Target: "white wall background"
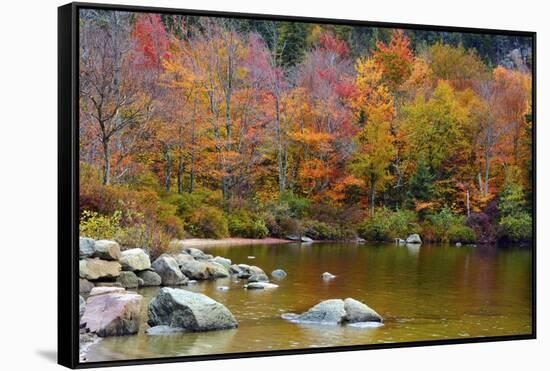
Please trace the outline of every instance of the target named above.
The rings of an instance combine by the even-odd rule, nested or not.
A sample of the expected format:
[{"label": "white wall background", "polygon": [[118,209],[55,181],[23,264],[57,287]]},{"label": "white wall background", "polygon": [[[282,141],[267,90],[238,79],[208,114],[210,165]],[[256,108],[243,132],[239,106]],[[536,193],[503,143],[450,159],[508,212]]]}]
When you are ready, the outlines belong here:
[{"label": "white wall background", "polygon": [[[17,1],[3,1],[0,14],[0,202],[0,368],[4,370],[40,370],[61,369],[55,364],[56,338],[56,158],[57,154],[56,133],[56,58],[57,6],[64,4],[61,0]],[[177,370],[261,369],[262,371],[292,369],[334,370],[343,367],[376,370],[389,370],[402,368],[410,370],[531,370],[548,369],[550,346],[550,321],[548,284],[550,276],[550,264],[547,239],[549,199],[546,190],[549,184],[550,138],[549,128],[545,125],[545,107],[550,75],[550,24],[545,2],[540,0],[494,0],[488,1],[472,0],[436,1],[414,0],[340,0],[336,1],[304,0],[225,1],[221,0],[111,0],[123,4],[320,17],[538,31],[538,226],[539,230],[538,263],[538,339],[534,341],[492,343],[277,357],[148,366],[139,369]],[[136,365],[125,370],[138,369]]]}]

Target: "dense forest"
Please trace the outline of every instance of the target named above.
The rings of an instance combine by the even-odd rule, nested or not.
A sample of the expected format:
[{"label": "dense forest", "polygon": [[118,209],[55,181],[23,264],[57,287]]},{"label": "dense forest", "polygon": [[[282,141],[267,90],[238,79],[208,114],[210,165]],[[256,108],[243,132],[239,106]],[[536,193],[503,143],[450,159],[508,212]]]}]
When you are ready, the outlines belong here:
[{"label": "dense forest", "polygon": [[117,239],[123,246],[145,247],[155,256],[168,249],[170,239],[193,236],[215,238],[234,236],[254,238],[305,235],[317,240],[353,239],[388,240],[418,232],[425,241],[479,243],[531,240],[532,210],[531,39],[520,37],[255,20],[80,10],[80,232],[84,237]]}]

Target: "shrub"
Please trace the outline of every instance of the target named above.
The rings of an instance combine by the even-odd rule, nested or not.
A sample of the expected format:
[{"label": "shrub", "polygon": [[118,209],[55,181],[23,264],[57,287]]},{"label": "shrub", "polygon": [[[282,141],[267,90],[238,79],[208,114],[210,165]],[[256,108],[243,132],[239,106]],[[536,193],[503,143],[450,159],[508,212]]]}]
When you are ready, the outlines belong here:
[{"label": "shrub", "polygon": [[484,212],[480,212],[478,213],[472,213],[466,220],[465,224],[470,227],[474,231],[475,235],[475,240],[479,243],[486,243],[484,244],[492,243],[496,241],[496,232],[494,227],[488,214]]},{"label": "shrub", "polygon": [[464,225],[455,224],[450,227],[448,233],[448,238],[450,242],[472,243],[476,241],[474,230],[468,226]]},{"label": "shrub", "polygon": [[289,213],[290,211],[290,216],[301,219],[306,213],[310,205],[310,201],[306,198],[301,197],[297,195],[290,191],[286,191],[288,192],[283,193],[281,197],[281,203],[288,205]]},{"label": "shrub", "polygon": [[415,232],[418,228],[415,222],[415,216],[413,212],[405,210],[392,211],[385,208],[383,208],[376,211],[373,216],[366,219],[359,225],[358,230],[359,236],[368,240],[377,241],[383,241],[392,240],[396,238],[404,238],[409,234]]},{"label": "shrub", "polygon": [[500,239],[514,242],[531,240],[532,236],[532,219],[530,215],[526,212],[516,213],[517,214],[502,217],[499,223],[499,229],[498,234]]},{"label": "shrub", "polygon": [[303,235],[304,229],[300,221],[291,217],[284,217],[279,220],[280,233],[279,237],[284,237],[288,235],[299,235],[299,236]]},{"label": "shrub", "polygon": [[212,206],[205,206],[197,209],[191,215],[189,227],[189,232],[196,237],[211,238],[223,238],[229,236],[228,223],[222,211]]},{"label": "shrub", "polygon": [[122,212],[118,211],[111,215],[102,215],[95,211],[83,210],[80,218],[79,227],[79,232],[80,236],[84,236],[96,239],[114,239],[120,227],[121,213]]},{"label": "shrub", "polygon": [[335,240],[340,238],[340,234],[337,227],[328,224],[320,221],[314,220],[308,220],[304,222],[304,233],[309,237],[315,240]]},{"label": "shrub", "polygon": [[249,238],[263,238],[267,236],[269,232],[263,220],[259,218],[254,216],[248,212],[244,210],[240,210],[233,213],[228,216],[228,224],[229,232],[231,236],[235,236]]}]

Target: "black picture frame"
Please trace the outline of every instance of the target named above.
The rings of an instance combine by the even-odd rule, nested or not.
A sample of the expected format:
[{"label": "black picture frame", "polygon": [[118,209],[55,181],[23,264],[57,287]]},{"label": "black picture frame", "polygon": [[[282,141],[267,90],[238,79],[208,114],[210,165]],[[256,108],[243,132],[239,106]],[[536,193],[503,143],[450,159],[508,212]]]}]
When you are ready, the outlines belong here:
[{"label": "black picture frame", "polygon": [[[86,368],[211,360],[304,354],[379,349],[503,341],[536,339],[537,328],[536,261],[536,214],[536,131],[537,127],[536,82],[536,32],[478,28],[470,28],[430,25],[289,16],[181,9],[74,2],[58,8],[58,319],[58,363],[69,368]],[[384,344],[372,344],[289,350],[263,351],[211,355],[199,355],[180,357],[169,357],[113,361],[79,363],[78,251],[79,139],[79,111],[78,107],[79,97],[78,87],[79,83],[79,30],[78,26],[79,12],[80,8],[206,16],[320,23],[422,30],[503,35],[529,37],[532,41],[532,125],[532,149],[533,169],[532,180],[533,188],[532,201],[533,207],[532,244],[532,334],[444,340],[432,340]]]}]

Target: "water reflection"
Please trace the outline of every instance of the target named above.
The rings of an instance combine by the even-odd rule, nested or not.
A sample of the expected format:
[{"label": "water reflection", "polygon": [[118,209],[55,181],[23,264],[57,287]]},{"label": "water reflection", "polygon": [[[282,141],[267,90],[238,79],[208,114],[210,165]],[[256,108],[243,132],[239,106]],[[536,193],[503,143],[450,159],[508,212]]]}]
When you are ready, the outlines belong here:
[{"label": "water reflection", "polygon": [[[287,277],[277,281],[278,288],[271,290],[246,290],[242,288],[244,282],[231,278],[208,282],[201,282],[185,289],[203,293],[226,305],[239,321],[238,329],[203,333],[187,333],[164,336],[149,336],[145,334],[148,302],[157,294],[158,287],[137,290],[145,297],[142,313],[142,324],[139,335],[105,339],[90,350],[88,357],[90,361],[269,350],[472,337],[531,333],[531,253],[530,249],[462,246],[424,245],[365,244],[325,243],[303,245],[297,244],[262,246],[217,247],[207,249],[209,253],[230,258],[233,262],[258,265],[268,273],[279,268],[287,272]],[[281,319],[281,313],[301,313],[323,299],[352,297],[367,303],[385,318],[384,326],[377,328],[302,325]],[[326,271],[337,276],[331,280],[322,280],[320,274]],[[217,290],[221,286],[227,286],[227,291]]]}]

